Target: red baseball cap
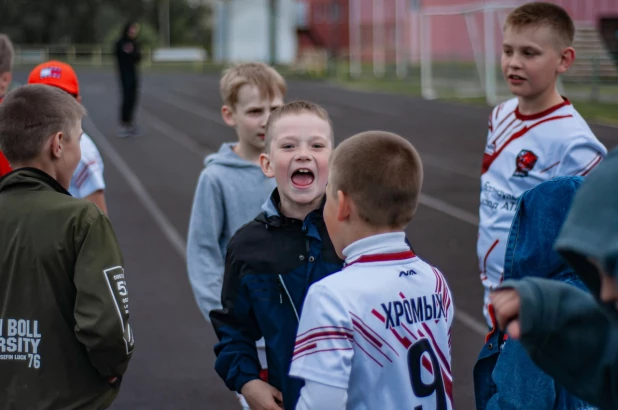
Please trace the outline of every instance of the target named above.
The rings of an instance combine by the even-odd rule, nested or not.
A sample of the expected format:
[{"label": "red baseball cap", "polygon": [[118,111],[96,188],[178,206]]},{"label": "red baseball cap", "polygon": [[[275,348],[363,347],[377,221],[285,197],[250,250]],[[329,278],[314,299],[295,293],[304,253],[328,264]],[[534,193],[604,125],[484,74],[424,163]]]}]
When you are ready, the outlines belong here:
[{"label": "red baseball cap", "polygon": [[49,61],[39,65],[33,69],[28,78],[28,83],[32,84],[36,83],[40,84],[44,84],[57,87],[77,97],[79,94],[79,83],[74,69],[68,64],[58,61]]}]

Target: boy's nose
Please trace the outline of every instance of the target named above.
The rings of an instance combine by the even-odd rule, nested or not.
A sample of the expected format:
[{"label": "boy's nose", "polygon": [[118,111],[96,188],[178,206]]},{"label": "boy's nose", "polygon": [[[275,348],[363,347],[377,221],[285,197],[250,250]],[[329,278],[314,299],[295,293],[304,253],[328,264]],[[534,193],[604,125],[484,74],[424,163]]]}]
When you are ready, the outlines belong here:
[{"label": "boy's nose", "polygon": [[301,161],[310,161],[312,157],[310,156],[308,151],[304,149],[300,149],[296,156],[296,160]]},{"label": "boy's nose", "polygon": [[515,68],[520,68],[521,66],[521,62],[520,58],[516,57],[517,56],[512,56],[509,60],[509,66]]}]

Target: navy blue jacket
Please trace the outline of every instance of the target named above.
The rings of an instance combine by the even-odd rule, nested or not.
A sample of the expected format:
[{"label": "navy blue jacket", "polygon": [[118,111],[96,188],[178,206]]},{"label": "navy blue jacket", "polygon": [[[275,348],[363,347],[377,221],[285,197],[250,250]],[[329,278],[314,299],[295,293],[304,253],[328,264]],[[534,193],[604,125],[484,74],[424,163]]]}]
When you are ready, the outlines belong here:
[{"label": "navy blue jacket", "polygon": [[[586,290],[580,279],[552,247],[564,222],[577,189],[584,180],[580,177],[559,177],[543,183],[532,189],[525,192],[519,199],[515,216],[510,230],[505,257],[504,280],[517,280],[526,277],[540,277],[568,283]],[[494,330],[489,333],[474,368],[474,378],[476,405],[478,410],[509,409],[521,409],[578,410],[595,408],[573,396],[535,365],[519,341],[509,339],[494,326]]]},{"label": "navy blue jacket", "polygon": [[239,392],[244,384],[259,377],[260,367],[255,344],[262,336],[265,340],[268,368],[268,382],[283,393],[285,410],[294,409],[303,385],[302,381],[288,376],[302,306],[308,289],[311,284],[341,269],[343,261],[338,258],[328,235],[324,222],[321,208],[310,213],[303,221],[285,217],[278,212],[280,200],[277,189],[263,207],[264,211],[252,221],[237,231],[228,244],[222,293],[222,309],[211,311],[210,317],[220,342],[215,347],[216,358],[215,369],[230,389]]}]

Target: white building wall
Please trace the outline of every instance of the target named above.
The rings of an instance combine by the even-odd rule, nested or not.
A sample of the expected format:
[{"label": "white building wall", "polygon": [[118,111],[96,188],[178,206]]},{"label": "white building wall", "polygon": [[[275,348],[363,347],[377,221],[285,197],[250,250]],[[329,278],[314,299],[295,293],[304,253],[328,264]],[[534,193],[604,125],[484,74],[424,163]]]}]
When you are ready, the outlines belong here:
[{"label": "white building wall", "polygon": [[[214,56],[216,61],[223,62],[269,61],[270,36],[269,31],[269,0],[227,0],[217,2],[215,10],[215,27],[213,39]],[[289,64],[295,61],[297,51],[296,12],[295,0],[278,0],[276,56],[278,64]]]}]

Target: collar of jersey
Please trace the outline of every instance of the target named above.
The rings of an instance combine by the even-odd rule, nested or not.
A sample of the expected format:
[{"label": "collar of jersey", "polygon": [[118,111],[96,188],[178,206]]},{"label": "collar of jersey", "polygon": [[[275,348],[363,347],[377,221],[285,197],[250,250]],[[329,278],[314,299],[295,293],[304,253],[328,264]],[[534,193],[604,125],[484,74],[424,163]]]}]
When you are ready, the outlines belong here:
[{"label": "collar of jersey", "polygon": [[563,96],[564,101],[549,108],[541,112],[535,114],[527,115],[521,114],[520,110],[518,105],[515,111],[515,117],[520,120],[524,121],[535,120],[540,119],[554,112],[563,107],[571,104],[570,100]]},{"label": "collar of jersey", "polygon": [[401,232],[374,235],[357,241],[346,247],[343,251],[345,259],[345,267],[358,263],[381,262],[410,259],[416,256],[405,242],[405,233]]}]

